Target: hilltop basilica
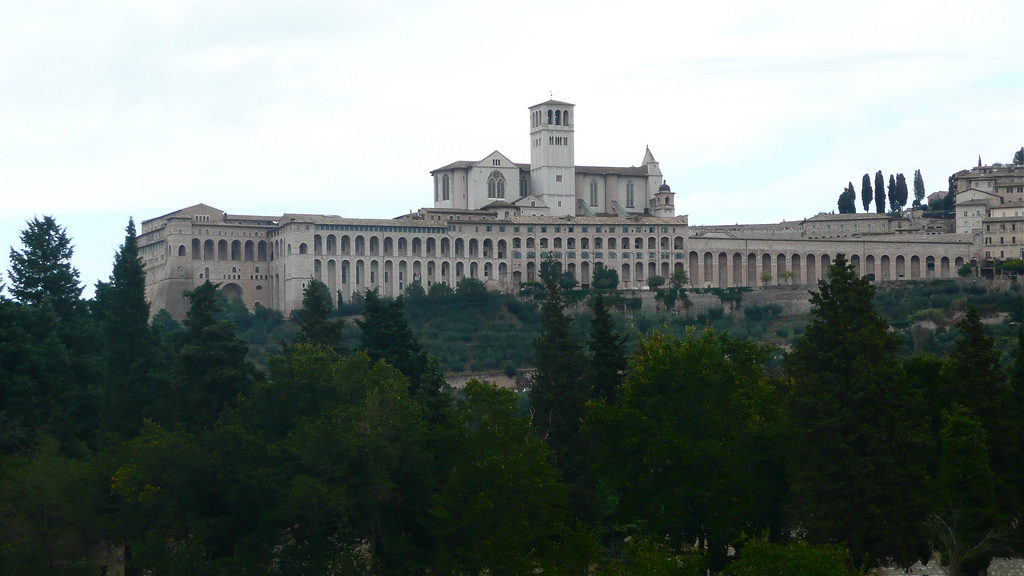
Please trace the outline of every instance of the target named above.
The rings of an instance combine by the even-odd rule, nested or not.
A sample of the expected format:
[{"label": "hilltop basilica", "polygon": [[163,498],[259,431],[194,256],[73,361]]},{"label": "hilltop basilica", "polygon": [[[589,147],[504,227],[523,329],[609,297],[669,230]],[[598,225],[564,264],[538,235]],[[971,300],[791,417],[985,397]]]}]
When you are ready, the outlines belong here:
[{"label": "hilltop basilica", "polygon": [[932,220],[912,213],[899,217],[880,214],[824,214],[799,222],[756,225],[689,227],[686,216],[676,216],[674,195],[649,148],[638,167],[576,166],[574,151],[575,105],[551,100],[529,107],[530,164],[516,163],[497,150],[479,161],[457,161],[433,170],[433,206],[393,219],[362,219],[323,215],[286,213],[278,216],[237,215],[201,203],[142,222],[139,243],[147,277],[147,296],[154,312],[162,308],[181,319],[188,307],[184,294],[209,279],[251,308],[264,305],[287,313],[301,306],[304,288],[311,279],[319,279],[346,301],[354,294],[376,289],[386,296],[399,296],[410,283],[455,285],[462,277],[478,278],[495,290],[512,291],[521,283],[536,281],[542,261],[553,257],[585,287],[598,266],[617,270],[621,289],[639,288],[652,276],[668,277],[678,270],[686,271],[691,285],[703,287],[815,284],[838,253],[843,253],[861,273],[877,281],[953,276],[964,263],[992,260],[992,237],[983,232],[997,206],[1003,227],[1019,225],[1006,219],[1016,206],[1022,235],[1013,235],[1012,255],[1024,241],[1024,206],[1014,195],[1008,205],[998,190],[1018,191],[1006,182],[1024,181],[1024,166],[994,185],[975,170],[959,173],[971,181],[956,198],[972,208],[962,224],[959,206],[956,221]]}]

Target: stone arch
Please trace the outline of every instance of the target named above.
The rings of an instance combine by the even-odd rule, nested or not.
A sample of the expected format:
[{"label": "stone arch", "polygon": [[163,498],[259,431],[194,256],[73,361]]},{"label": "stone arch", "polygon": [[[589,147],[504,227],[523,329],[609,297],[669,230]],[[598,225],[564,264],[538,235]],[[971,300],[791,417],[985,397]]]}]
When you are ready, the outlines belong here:
[{"label": "stone arch", "polygon": [[446,237],[441,239],[440,246],[441,257],[449,257],[451,254],[451,242],[449,238]]},{"label": "stone arch", "polygon": [[621,267],[620,277],[620,281],[624,283],[627,287],[631,287],[632,282],[630,273],[631,269],[629,263],[624,263]]},{"label": "stone arch", "polygon": [[934,256],[928,255],[925,260],[925,277],[931,279],[936,277],[936,271],[935,260]]},{"label": "stone arch", "polygon": [[464,271],[464,263],[460,261],[456,262],[455,269],[455,278],[456,283],[463,278],[465,274]]},{"label": "stone arch", "polygon": [[854,254],[850,256],[850,264],[852,265],[854,273],[858,277],[863,275],[861,268],[861,264],[859,255]]},{"label": "stone arch", "polygon": [[242,299],[243,293],[242,287],[238,284],[232,282],[224,284],[221,288],[222,292],[228,300],[237,299]]},{"label": "stone arch", "polygon": [[413,256],[421,256],[423,250],[422,246],[423,244],[422,239],[418,237],[413,237],[411,245],[411,252]]},{"label": "stone arch", "polygon": [[746,279],[745,286],[756,286],[758,281],[757,266],[757,257],[755,253],[749,252],[746,259]]},{"label": "stone arch", "polygon": [[527,263],[527,282],[532,282],[536,281],[536,267],[535,262],[531,261]]},{"label": "stone arch", "polygon": [[728,287],[728,273],[729,269],[728,262],[728,255],[724,252],[719,252],[717,259],[718,266],[717,285],[718,287],[723,288]]},{"label": "stone arch", "polygon": [[178,248],[177,255],[177,256],[181,257],[186,256],[187,252],[186,248],[184,244],[180,244]]},{"label": "stone arch", "polygon": [[437,252],[437,243],[436,239],[431,237],[426,239],[425,246],[425,255],[428,257],[435,257]]},{"label": "stone arch", "polygon": [[951,277],[950,262],[949,258],[947,256],[943,256],[940,260],[939,276],[942,278],[947,278]]},{"label": "stone arch", "polygon": [[373,258],[369,263],[369,270],[368,285],[374,288],[379,286],[381,282],[380,271],[381,266],[379,261]]},{"label": "stone arch", "polygon": [[506,240],[502,239],[497,242],[497,252],[496,257],[500,259],[505,258],[507,253],[507,244]]},{"label": "stone arch", "polygon": [[259,241],[257,245],[257,261],[268,261],[268,245],[266,241]]},{"label": "stone arch", "polygon": [[206,239],[203,245],[203,260],[215,260],[215,245],[212,239]]},{"label": "stone arch", "polygon": [[406,237],[400,236],[397,241],[397,254],[400,256],[408,256],[409,247],[408,246],[408,241]]},{"label": "stone arch", "polygon": [[743,286],[743,263],[744,259],[742,254],[735,252],[732,256],[732,270],[731,268],[732,277],[730,285],[733,286]]},{"label": "stone arch", "polygon": [[380,238],[376,236],[369,236],[369,254],[375,256],[380,255],[381,250],[380,245]]},{"label": "stone arch", "polygon": [[714,255],[710,252],[705,252],[703,260],[702,280],[704,285],[709,286],[711,285],[714,279]]},{"label": "stone arch", "polygon": [[315,234],[313,240],[313,253],[316,255],[321,255],[323,252],[323,237],[319,234]]},{"label": "stone arch", "polygon": [[389,296],[395,296],[395,287],[398,283],[395,281],[394,262],[389,259],[384,261],[382,266],[383,270],[383,276],[380,282],[383,288],[382,293]]},{"label": "stone arch", "polygon": [[392,237],[386,236],[383,240],[383,250],[382,255],[387,256],[394,256],[394,242]]},{"label": "stone arch", "polygon": [[657,275],[657,264],[653,261],[649,261],[647,267],[647,279]]},{"label": "stone arch", "polygon": [[684,240],[682,236],[675,236],[673,239],[673,250],[684,250]]},{"label": "stone arch", "polygon": [[690,251],[688,258],[689,269],[688,273],[690,285],[700,285],[699,264],[699,254],[695,251]]},{"label": "stone arch", "polygon": [[[580,275],[579,282],[585,286],[589,286],[591,282],[590,262],[586,261],[582,261],[580,267]],[[504,262],[500,265],[504,266]]]},{"label": "stone arch", "polygon": [[657,248],[657,242],[656,238],[652,236],[653,237],[648,237],[647,242],[647,249],[650,250],[656,250]]},{"label": "stone arch", "polygon": [[222,261],[228,260],[228,243],[225,239],[220,239],[217,244],[217,260]]},{"label": "stone arch", "polygon": [[506,281],[508,273],[508,266],[506,262],[500,262],[498,265],[498,280],[504,284]]},{"label": "stone arch", "polygon": [[327,286],[332,299],[332,301],[335,297],[335,294],[337,290],[337,265],[335,259],[330,259],[327,263]]},{"label": "stone arch", "polygon": [[877,278],[876,267],[876,263],[874,255],[869,254],[865,258],[865,270],[864,275],[868,280],[873,281]]},{"label": "stone arch", "polygon": [[488,280],[493,279],[493,265],[491,261],[485,261],[484,266],[483,273],[483,277]]},{"label": "stone arch", "polygon": [[342,235],[340,242],[340,254],[345,255],[350,255],[352,250],[352,241],[348,235]]},{"label": "stone arch", "polygon": [[254,242],[251,240],[247,240],[244,245],[244,261],[254,261]]},{"label": "stone arch", "polygon": [[308,252],[308,245],[304,242],[299,244],[299,254],[307,254]]},{"label": "stone arch", "polygon": [[[764,253],[761,257],[761,271],[758,278],[758,282],[766,285],[776,278],[772,271],[772,259],[770,254]],[[768,282],[764,282],[766,278]]]},{"label": "stone arch", "polygon": [[454,255],[457,257],[465,257],[465,241],[461,238],[456,238],[454,245]]},{"label": "stone arch", "polygon": [[230,249],[230,259],[233,261],[238,261],[242,260],[242,256],[241,243],[238,239],[231,242]]},{"label": "stone arch", "polygon": [[800,285],[804,283],[801,266],[802,259],[800,255],[794,254],[789,258],[790,262],[790,271],[792,275],[791,283],[795,285]]},{"label": "stone arch", "polygon": [[332,255],[337,254],[337,236],[333,234],[329,234],[326,238],[326,250],[327,254]]},{"label": "stone arch", "polygon": [[787,269],[786,265],[787,259],[785,255],[779,252],[776,257],[776,265],[775,284],[782,285],[787,283],[786,276]]},{"label": "stone arch", "polygon": [[484,258],[489,258],[494,257],[493,241],[489,238],[484,240],[482,244],[483,254],[482,254]]},{"label": "stone arch", "polygon": [[816,265],[817,261],[816,257],[812,254],[808,254],[805,259],[806,269],[806,284],[817,284],[818,276]]},{"label": "stone arch", "polygon": [[317,280],[322,281],[322,263],[320,259],[314,259],[314,271],[313,278]]},{"label": "stone arch", "polygon": [[879,260],[879,279],[882,281],[886,281],[891,280],[891,258],[887,255],[882,255]]},{"label": "stone arch", "polygon": [[921,276],[921,266],[920,257],[917,255],[912,255],[910,262],[910,275],[911,279],[919,279]]}]

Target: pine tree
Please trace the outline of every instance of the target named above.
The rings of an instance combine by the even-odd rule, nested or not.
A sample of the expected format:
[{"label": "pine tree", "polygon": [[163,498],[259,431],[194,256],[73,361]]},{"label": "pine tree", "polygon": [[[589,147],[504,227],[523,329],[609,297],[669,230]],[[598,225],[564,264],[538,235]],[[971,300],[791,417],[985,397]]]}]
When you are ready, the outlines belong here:
[{"label": "pine tree", "polygon": [[430,357],[412,331],[405,309],[403,298],[387,299],[381,298],[376,290],[366,292],[364,302],[364,319],[355,321],[361,332],[361,348],[374,360],[383,359],[404,374],[410,380],[410,394],[422,402],[434,407],[439,407],[437,403],[444,385],[443,375],[436,359]]},{"label": "pine tree", "polygon": [[1012,162],[1015,165],[1024,165],[1024,146],[1021,149],[1015,152]]},{"label": "pine tree", "polygon": [[922,175],[921,174],[920,169],[916,169],[914,175],[914,181],[913,185],[914,191],[914,207],[922,207],[925,195],[925,188]]},{"label": "pine tree", "polygon": [[178,355],[178,379],[175,383],[176,393],[171,401],[174,408],[168,415],[194,429],[202,429],[212,424],[223,409],[231,404],[247,389],[253,374],[253,368],[245,359],[248,349],[246,342],[238,337],[233,322],[219,320],[218,286],[208,281],[185,294],[191,305],[184,322],[185,329],[181,336],[181,345]]},{"label": "pine tree", "polygon": [[130,218],[123,244],[115,255],[113,270],[108,283],[97,284],[96,302],[106,338],[106,377],[103,401],[102,426],[109,432],[131,434],[140,429],[144,415],[152,416],[152,394],[147,390],[151,384],[147,373],[153,368],[155,348],[149,325],[149,305],[145,297],[145,272],[139,253],[134,222]]},{"label": "pine tree", "polygon": [[886,198],[884,176],[880,170],[875,173],[875,185],[874,189],[875,199],[876,213],[881,214],[885,214]]},{"label": "pine tree", "polygon": [[811,294],[813,319],[784,362],[793,381],[789,409],[794,445],[801,447],[790,464],[793,499],[810,543],[845,542],[857,563],[875,564],[889,560],[907,566],[915,560],[924,541],[922,529],[929,503],[919,488],[925,481],[931,447],[923,398],[911,388],[896,356],[900,338],[890,332],[887,322],[872,306],[874,288],[840,253],[828,272],[828,280],[819,281],[819,291]]},{"label": "pine tree", "polygon": [[571,319],[565,314],[566,304],[557,276],[549,274],[545,280],[546,297],[542,306],[541,317],[541,332],[534,342],[536,358],[536,370],[533,376],[530,396],[533,424],[540,434],[549,442],[563,469],[576,442],[585,405],[590,395],[584,376],[587,369],[587,363],[582,347],[572,334]]},{"label": "pine tree", "polygon": [[68,320],[78,305],[82,290],[79,280],[79,272],[71,264],[73,247],[65,229],[57,224],[52,216],[44,216],[41,220],[37,217],[27,223],[28,227],[20,234],[24,248],[19,251],[12,248],[10,252],[11,267],[10,271],[11,291],[16,300],[24,304],[37,305],[46,297],[52,299],[54,308],[62,319]]},{"label": "pine tree", "polygon": [[303,304],[301,309],[297,311],[299,330],[296,340],[317,344],[337,351],[341,351],[341,331],[344,323],[332,321],[329,316],[333,309],[331,294],[327,286],[321,281],[314,279],[307,284],[303,294]]},{"label": "pine tree", "polygon": [[865,212],[870,212],[871,206],[874,199],[874,195],[869,174],[864,174],[862,178],[862,182],[861,197],[863,208]]},{"label": "pine tree", "polygon": [[626,338],[620,335],[600,293],[592,297],[591,306],[594,315],[591,325],[591,331],[588,343],[591,352],[590,373],[591,393],[593,397],[602,399],[609,404],[615,403],[618,389],[622,383],[627,365],[625,349]]}]

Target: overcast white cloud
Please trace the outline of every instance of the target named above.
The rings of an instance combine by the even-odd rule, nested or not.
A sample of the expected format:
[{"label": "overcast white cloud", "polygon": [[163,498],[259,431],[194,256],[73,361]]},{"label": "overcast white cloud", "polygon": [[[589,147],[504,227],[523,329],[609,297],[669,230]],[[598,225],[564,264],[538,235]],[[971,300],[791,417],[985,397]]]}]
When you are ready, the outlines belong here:
[{"label": "overcast white cloud", "polygon": [[129,215],[139,221],[201,201],[233,213],[316,212],[368,217],[392,217],[428,204],[432,193],[428,171],[457,159],[478,159],[497,148],[516,161],[528,161],[527,107],[553,95],[577,104],[577,163],[636,165],[649,144],[677,196],[677,208],[697,224],[792,220],[834,209],[839,191],[866,172],[922,172],[929,191],[945,189],[947,176],[978,161],[1005,161],[1024,144],[1024,41],[1019,29],[1024,13],[1021,2],[690,2],[525,2],[514,5],[476,2],[186,2],[160,2],[41,2],[0,4],[0,207],[0,248],[18,247],[17,233],[33,215],[52,214],[69,229],[77,244],[76,262],[87,285],[106,277]]}]

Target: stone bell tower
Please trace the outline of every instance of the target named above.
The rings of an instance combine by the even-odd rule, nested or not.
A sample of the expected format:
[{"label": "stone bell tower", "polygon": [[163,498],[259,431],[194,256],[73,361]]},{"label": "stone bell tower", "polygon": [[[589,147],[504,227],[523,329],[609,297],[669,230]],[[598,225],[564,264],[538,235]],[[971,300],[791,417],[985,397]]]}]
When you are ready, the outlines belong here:
[{"label": "stone bell tower", "polygon": [[548,206],[551,216],[574,216],[576,200],[575,187],[574,140],[574,104],[552,100],[544,102],[530,107],[531,166],[530,183],[530,190]]}]

